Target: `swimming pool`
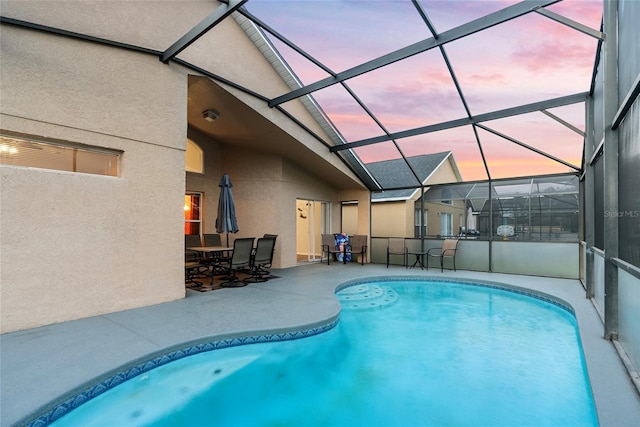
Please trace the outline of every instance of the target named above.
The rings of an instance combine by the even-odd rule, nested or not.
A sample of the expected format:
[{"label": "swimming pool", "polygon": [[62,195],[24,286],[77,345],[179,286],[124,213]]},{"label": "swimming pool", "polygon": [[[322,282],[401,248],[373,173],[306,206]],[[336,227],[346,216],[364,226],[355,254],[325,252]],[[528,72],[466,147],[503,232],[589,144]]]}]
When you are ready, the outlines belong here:
[{"label": "swimming pool", "polygon": [[528,291],[506,291],[498,286],[451,282],[427,282],[403,279],[347,283],[337,294],[343,307],[339,324],[324,333],[302,339],[237,346],[185,357],[140,374],[88,401],[55,422],[54,426],[89,425],[233,425],[385,425],[505,425],[598,425],[574,316],[570,308],[559,301],[541,296],[532,299]]}]

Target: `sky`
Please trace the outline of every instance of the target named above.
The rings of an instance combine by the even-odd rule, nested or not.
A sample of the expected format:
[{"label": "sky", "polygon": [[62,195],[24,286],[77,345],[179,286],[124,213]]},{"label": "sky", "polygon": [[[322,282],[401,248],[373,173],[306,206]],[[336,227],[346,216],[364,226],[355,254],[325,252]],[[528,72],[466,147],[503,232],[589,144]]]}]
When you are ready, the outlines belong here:
[{"label": "sky", "polygon": [[[471,116],[549,99],[589,91],[598,40],[534,12],[446,44],[442,50],[436,48],[345,81],[346,88],[339,84],[316,91],[312,95],[348,143],[461,118],[468,116],[444,59],[443,52],[452,67]],[[433,36],[410,0],[385,1],[381,0],[248,0],[247,9],[331,70],[336,73]],[[581,163],[583,136],[540,112],[481,123],[489,130],[478,128],[479,145],[471,126],[461,127],[357,148],[353,151],[365,163],[451,150],[464,180],[488,179],[482,159],[484,153],[492,179],[550,173],[568,172],[572,169],[494,134],[491,130],[499,132],[578,167]],[[516,1],[471,0],[421,0],[420,4],[439,34],[514,4]],[[565,0],[546,8],[598,31],[602,14],[602,0]],[[327,73],[273,37],[268,37],[305,86],[326,77]],[[584,104],[577,104],[548,110],[554,115],[584,130]],[[347,88],[356,94],[379,121],[374,121],[348,92]]]}]

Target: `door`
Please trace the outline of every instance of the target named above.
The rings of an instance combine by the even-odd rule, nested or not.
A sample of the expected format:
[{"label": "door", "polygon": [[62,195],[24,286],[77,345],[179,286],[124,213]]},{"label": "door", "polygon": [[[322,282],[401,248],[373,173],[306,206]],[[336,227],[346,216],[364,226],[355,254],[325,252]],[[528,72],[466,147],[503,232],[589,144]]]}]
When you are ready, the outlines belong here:
[{"label": "door", "polygon": [[311,262],[320,261],[322,249],[321,246],[321,234],[331,232],[330,216],[331,208],[331,204],[327,202],[303,199],[296,200],[296,213],[297,219],[296,224],[297,240],[297,262]]}]

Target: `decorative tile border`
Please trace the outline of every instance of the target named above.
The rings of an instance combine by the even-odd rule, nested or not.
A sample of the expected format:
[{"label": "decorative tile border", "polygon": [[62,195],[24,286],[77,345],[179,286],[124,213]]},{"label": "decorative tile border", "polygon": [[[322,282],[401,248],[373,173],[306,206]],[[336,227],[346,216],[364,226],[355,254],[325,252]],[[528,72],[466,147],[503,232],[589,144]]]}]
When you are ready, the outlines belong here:
[{"label": "decorative tile border", "polygon": [[30,422],[28,427],[43,427],[47,426],[81,405],[124,382],[165,364],[190,356],[209,351],[249,344],[294,340],[319,334],[334,328],[338,322],[337,317],[325,324],[309,329],[262,335],[230,338],[195,345],[171,352],[139,364],[129,369],[122,371],[107,379],[66,400],[45,414]]}]

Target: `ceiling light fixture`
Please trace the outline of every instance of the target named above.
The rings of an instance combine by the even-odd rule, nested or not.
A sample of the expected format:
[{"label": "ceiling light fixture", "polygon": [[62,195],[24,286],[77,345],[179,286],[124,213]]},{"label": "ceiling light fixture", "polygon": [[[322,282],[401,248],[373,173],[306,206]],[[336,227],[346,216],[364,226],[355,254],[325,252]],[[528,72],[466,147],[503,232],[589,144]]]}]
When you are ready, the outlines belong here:
[{"label": "ceiling light fixture", "polygon": [[208,121],[211,122],[215,121],[219,117],[219,113],[216,111],[212,109],[208,109],[208,110],[203,111],[203,118]]}]

